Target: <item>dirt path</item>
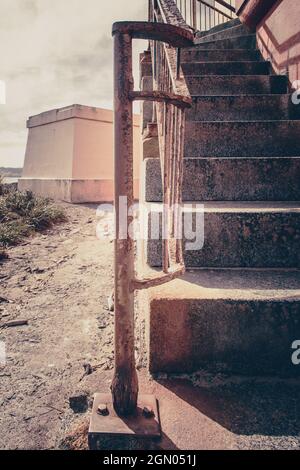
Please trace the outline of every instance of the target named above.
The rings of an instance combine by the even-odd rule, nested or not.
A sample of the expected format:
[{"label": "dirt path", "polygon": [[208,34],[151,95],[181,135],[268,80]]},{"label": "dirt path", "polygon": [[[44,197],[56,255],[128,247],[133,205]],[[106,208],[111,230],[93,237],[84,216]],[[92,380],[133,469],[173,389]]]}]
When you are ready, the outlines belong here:
[{"label": "dirt path", "polygon": [[[81,414],[75,413],[68,403],[71,396],[84,396],[89,403],[95,391],[107,391],[111,382],[113,363],[113,326],[114,314],[108,311],[107,298],[112,291],[113,279],[112,265],[113,245],[108,238],[96,239],[96,206],[64,205],[69,221],[42,235],[38,235],[9,251],[10,258],[0,266],[0,326],[11,320],[27,320],[29,325],[0,329],[0,341],[5,342],[7,355],[6,365],[0,368],[0,449],[46,449],[61,448],[66,435],[78,437],[81,448],[87,448],[86,432],[89,419],[89,407]],[[300,419],[299,383],[265,380],[211,377],[203,372],[188,380],[164,377],[150,378],[144,370],[139,372],[141,393],[154,393],[159,401],[163,440],[155,444],[159,449],[300,449],[299,427]],[[98,367],[91,375],[83,376],[85,363]],[[99,222],[103,232],[111,219],[110,214]],[[117,448],[114,441],[111,448]]]},{"label": "dirt path", "polygon": [[69,398],[78,390],[84,390],[85,379],[81,380],[84,373],[84,363],[98,366],[105,380],[105,371],[112,370],[113,350],[113,314],[107,309],[107,299],[112,289],[113,280],[112,265],[113,244],[107,239],[96,239],[96,206],[64,205],[69,221],[42,235],[38,235],[21,245],[10,250],[9,259],[0,266],[0,296],[4,298],[0,303],[0,324],[17,319],[28,320],[28,326],[0,329],[0,341],[5,342],[7,358],[6,366],[0,368],[0,447],[6,449],[28,449],[53,448],[57,446],[65,431],[77,417],[69,406]]}]

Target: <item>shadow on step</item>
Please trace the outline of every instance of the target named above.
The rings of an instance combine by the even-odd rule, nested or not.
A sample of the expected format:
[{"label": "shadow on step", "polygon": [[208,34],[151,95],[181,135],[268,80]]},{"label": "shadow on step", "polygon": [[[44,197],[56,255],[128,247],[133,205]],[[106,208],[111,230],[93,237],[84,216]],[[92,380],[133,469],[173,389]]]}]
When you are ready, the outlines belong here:
[{"label": "shadow on step", "polygon": [[210,385],[193,385],[190,381],[181,379],[170,379],[164,380],[160,379],[156,381],[166,389],[183,401],[182,406],[192,410],[190,414],[191,421],[190,425],[193,426],[193,413],[197,410],[203,415],[224,428],[237,435],[251,436],[255,435],[272,436],[299,436],[300,422],[300,382],[290,381],[269,380],[245,379],[235,380],[227,383],[213,380]]},{"label": "shadow on step", "polygon": [[210,289],[218,289],[251,290],[267,291],[288,290],[296,291],[299,296],[300,289],[300,270],[260,269],[220,269],[190,270],[185,274],[184,279],[188,284],[195,285]]}]

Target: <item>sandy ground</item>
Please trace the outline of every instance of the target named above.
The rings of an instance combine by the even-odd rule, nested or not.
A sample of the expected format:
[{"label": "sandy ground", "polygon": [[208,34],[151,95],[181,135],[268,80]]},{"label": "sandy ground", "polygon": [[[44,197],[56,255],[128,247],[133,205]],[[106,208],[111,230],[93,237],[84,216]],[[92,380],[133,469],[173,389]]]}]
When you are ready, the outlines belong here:
[{"label": "sandy ground", "polygon": [[[7,357],[6,365],[0,366],[0,449],[32,449],[87,448],[86,435],[90,412],[89,405],[77,414],[70,407],[69,398],[82,395],[90,406],[94,391],[107,392],[112,378],[113,358],[113,328],[114,314],[108,310],[107,299],[111,292],[113,283],[112,261],[113,245],[107,237],[96,238],[96,206],[64,205],[69,221],[10,250],[9,259],[0,266],[0,326],[11,320],[27,320],[29,325],[0,329],[0,341],[5,342]],[[172,449],[300,449],[300,382],[294,381],[214,377],[203,373],[184,378],[150,377],[142,369],[139,373],[141,392],[154,393],[159,401],[163,440],[149,446],[153,448]],[[109,218],[100,220],[101,233],[111,230],[107,224]],[[84,375],[84,363],[96,368],[90,375]],[[116,448],[116,443],[110,444],[107,448]],[[120,448],[127,448],[122,442]]]},{"label": "sandy ground", "polygon": [[[19,246],[9,250],[9,259],[0,266],[1,297],[0,308],[0,324],[17,319],[28,320],[28,326],[0,329],[0,341],[5,342],[7,359],[6,366],[0,368],[0,448],[53,448],[58,444],[74,414],[69,405],[69,397],[84,389],[84,363],[96,365],[102,372],[112,370],[113,352],[113,314],[107,309],[107,298],[111,292],[113,283],[112,262],[113,245],[106,237],[99,240],[96,236],[96,207],[64,205],[69,220],[44,234],[38,235]],[[106,224],[100,221],[102,228]]]}]

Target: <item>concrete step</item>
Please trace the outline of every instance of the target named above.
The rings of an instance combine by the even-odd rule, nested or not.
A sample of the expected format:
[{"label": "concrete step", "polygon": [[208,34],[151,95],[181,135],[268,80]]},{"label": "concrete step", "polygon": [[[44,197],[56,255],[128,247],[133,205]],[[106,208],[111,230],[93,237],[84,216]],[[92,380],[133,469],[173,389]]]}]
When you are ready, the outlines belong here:
[{"label": "concrete step", "polygon": [[186,126],[185,151],[185,157],[276,157],[295,156],[300,155],[300,120],[289,121],[225,122],[205,122],[187,121]]},{"label": "concrete step", "polygon": [[236,95],[259,94],[283,94],[287,93],[288,85],[288,80],[287,76],[268,75],[239,75],[241,74],[233,76],[222,76],[218,75],[196,76],[186,75],[185,77],[190,93],[193,95],[211,96],[218,95]]},{"label": "concrete step", "polygon": [[256,62],[250,61],[246,62],[190,62],[182,63],[182,68],[185,75],[199,75],[203,76],[208,75],[269,75],[271,70],[270,62],[266,61],[258,61]]},{"label": "concrete step", "polygon": [[206,32],[208,33],[199,37],[196,36],[196,40],[197,44],[202,44],[202,43],[214,41],[227,39],[236,38],[250,34],[250,31],[248,27],[243,24],[238,24],[238,25],[228,28],[223,28],[222,30],[214,32],[210,31]]},{"label": "concrete step", "polygon": [[[188,215],[185,216],[184,231],[185,262],[187,267],[232,268],[242,267],[253,268],[300,268],[300,203],[278,202],[206,202],[203,209],[200,203],[194,202],[192,207],[185,204],[185,209]],[[153,232],[158,215],[162,208],[161,204],[152,203],[150,208],[148,219],[148,229],[149,239],[147,245],[147,261],[150,267],[161,267],[161,241],[158,236],[158,232]],[[151,237],[151,233],[157,233],[156,239]],[[204,245],[200,242],[204,239]]]},{"label": "concrete step", "polygon": [[199,38],[221,31],[225,30],[226,29],[231,28],[235,26],[241,25],[241,22],[239,18],[234,18],[234,19],[227,21],[226,22],[213,27],[209,30],[204,32],[200,32],[200,31],[196,33],[196,37]]},{"label": "concrete step", "polygon": [[290,95],[273,95],[222,96],[193,96],[193,107],[187,113],[187,121],[238,121],[277,120],[300,119],[300,106],[293,105],[292,100]]},{"label": "concrete step", "polygon": [[187,273],[182,279],[178,279],[158,288],[150,289],[144,296],[142,305],[147,319],[147,339],[149,346],[149,365],[151,373],[187,373],[203,369],[207,371],[242,375],[259,376],[264,375],[300,377],[300,369],[293,364],[291,358],[293,351],[290,345],[300,337],[300,271],[236,270],[201,270]]},{"label": "concrete step", "polygon": [[209,50],[199,49],[197,47],[182,49],[181,56],[183,62],[195,61],[198,62],[212,62],[227,61],[231,62],[252,61],[258,61],[263,60],[261,54],[259,50],[234,49],[224,50]]},{"label": "concrete step", "polygon": [[248,34],[250,35],[245,35],[227,39],[216,40],[212,41],[204,41],[201,39],[195,40],[196,47],[199,49],[211,49],[215,50],[232,49],[257,49],[257,41],[256,34]]},{"label": "concrete step", "polygon": [[[244,158],[240,159],[228,158],[185,158],[184,165],[183,196],[183,201],[300,201],[300,157],[288,158]],[[162,184],[160,160],[156,158],[150,158],[145,160],[145,202],[162,202]]]}]

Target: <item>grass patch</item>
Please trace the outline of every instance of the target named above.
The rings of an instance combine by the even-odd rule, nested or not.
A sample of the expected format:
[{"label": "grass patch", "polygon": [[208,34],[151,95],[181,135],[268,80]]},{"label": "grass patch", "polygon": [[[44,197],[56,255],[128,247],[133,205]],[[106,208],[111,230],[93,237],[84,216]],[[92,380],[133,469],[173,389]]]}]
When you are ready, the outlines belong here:
[{"label": "grass patch", "polygon": [[51,227],[55,224],[65,221],[66,217],[62,209],[54,205],[50,199],[35,196],[31,191],[20,192],[15,189],[5,189],[5,185],[2,184],[0,179],[0,259],[5,258],[5,248],[17,244],[26,237],[36,232],[40,232]]}]

